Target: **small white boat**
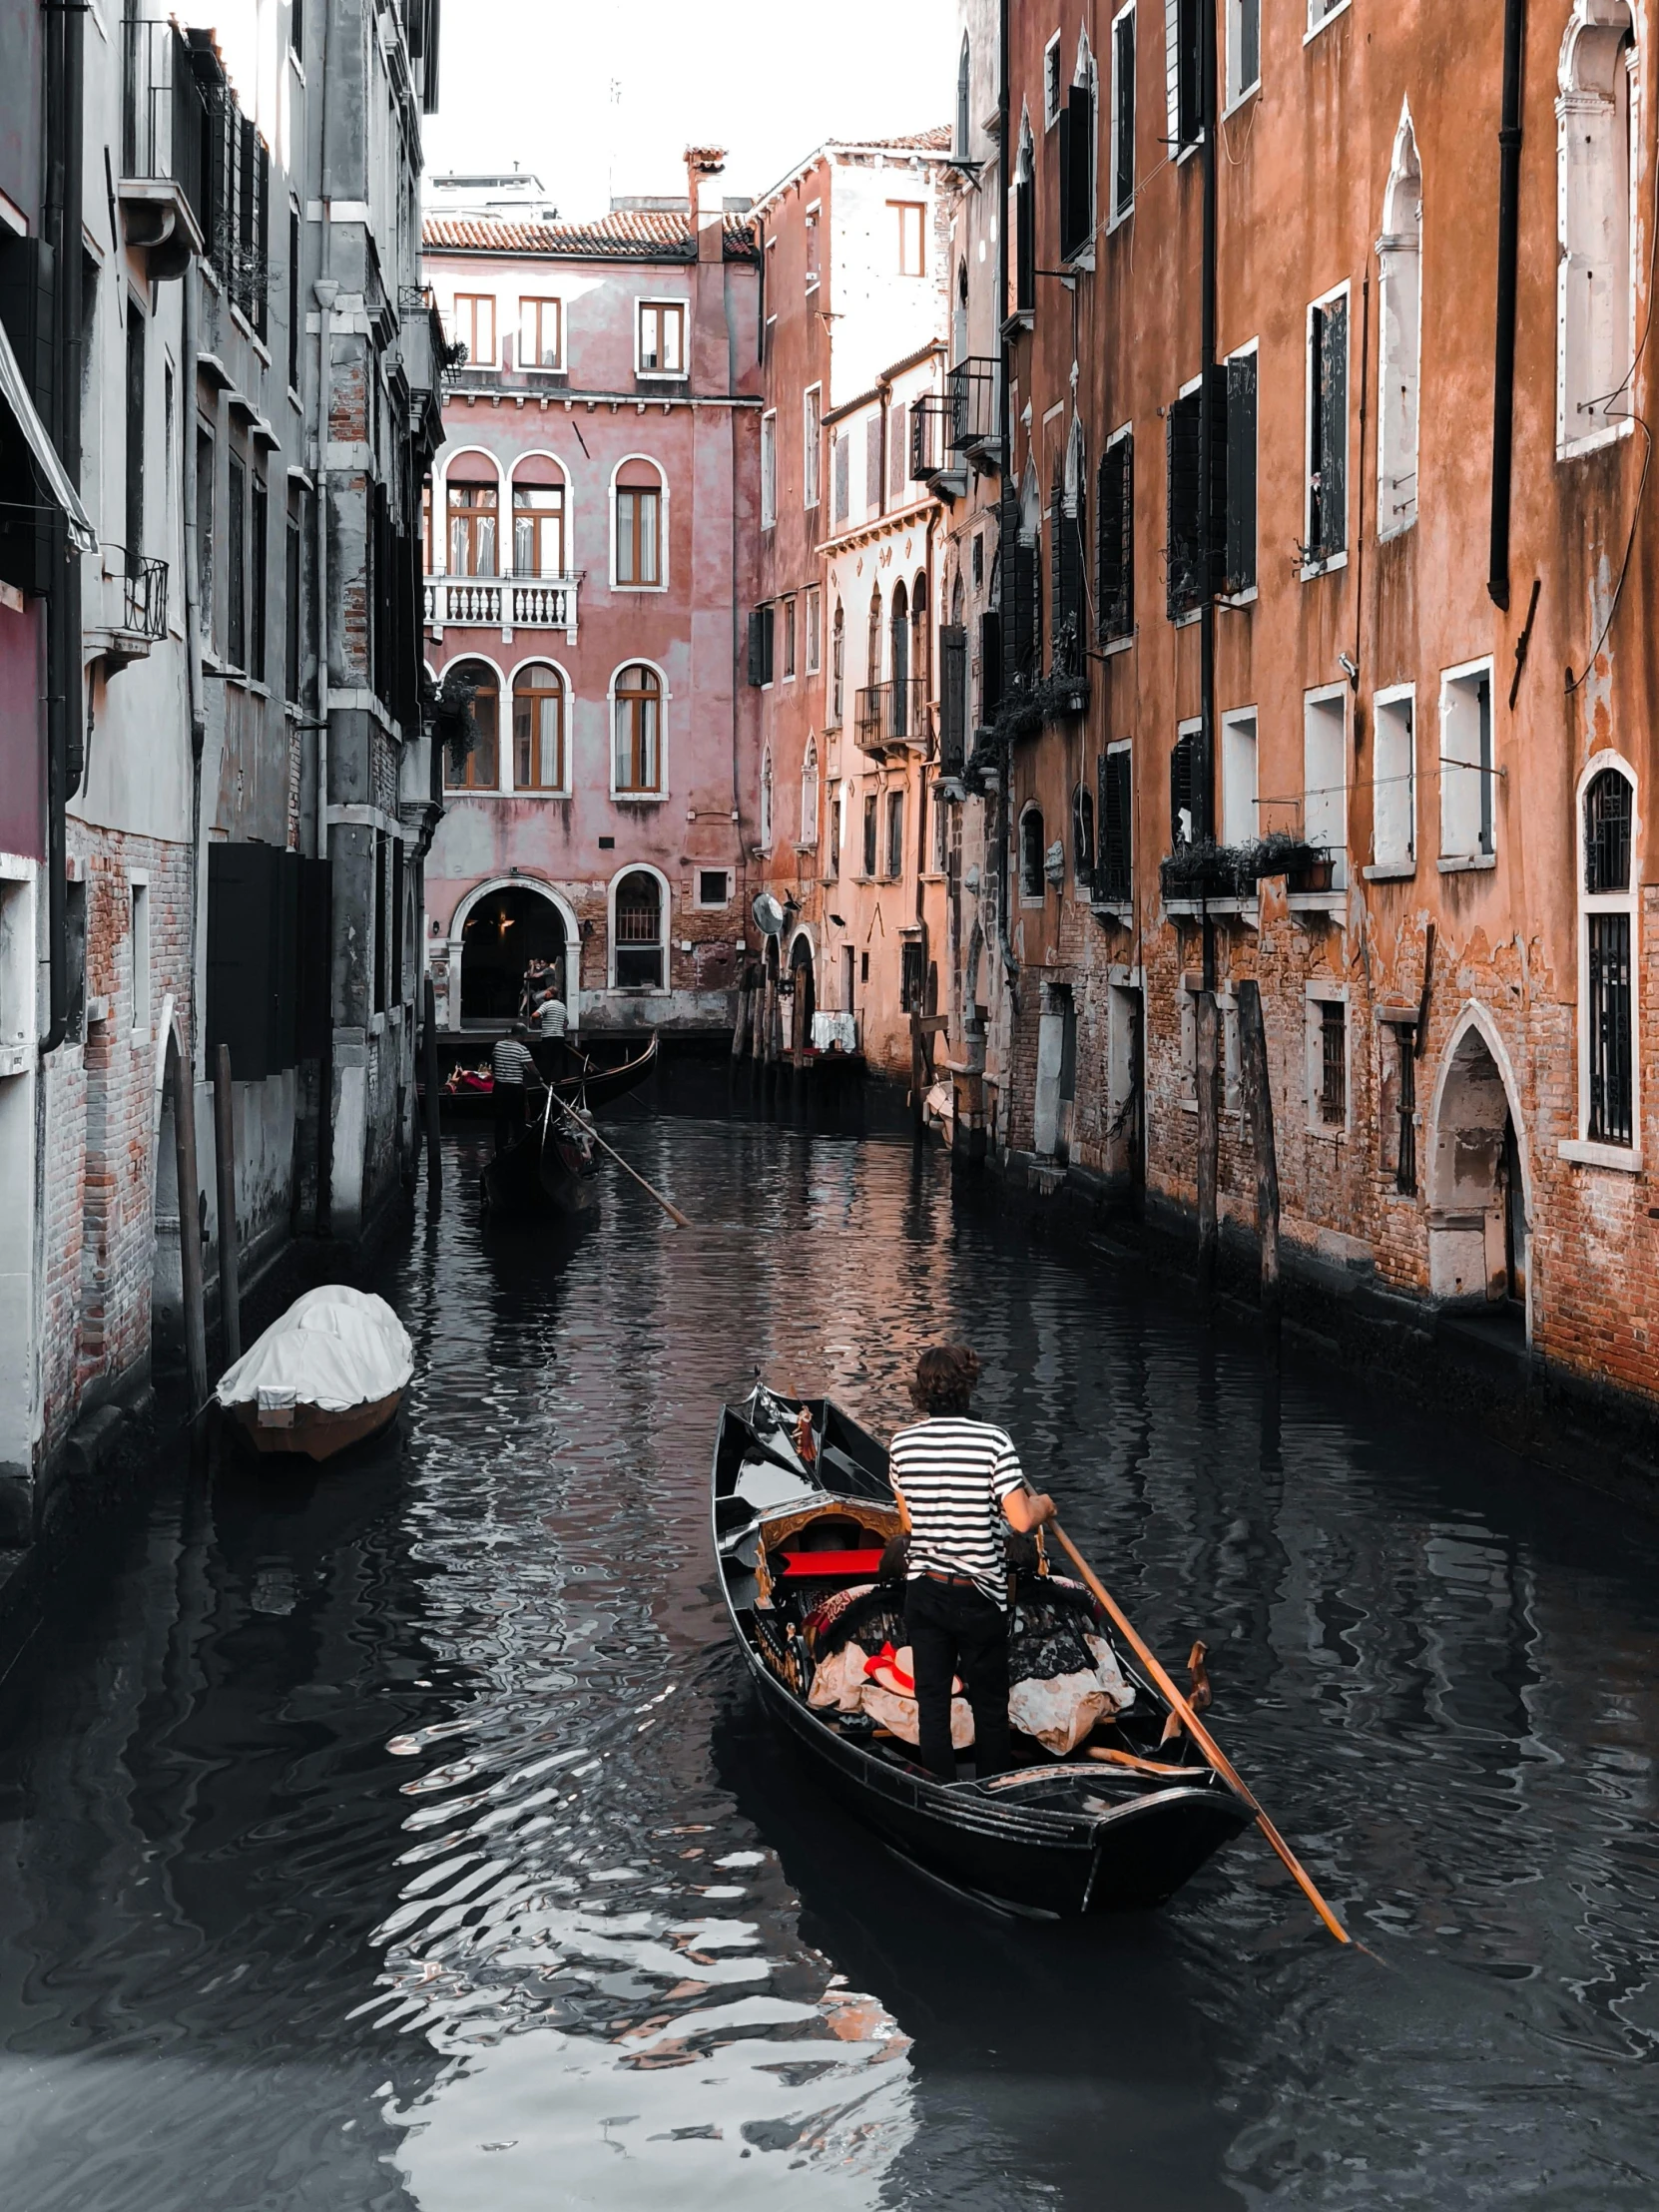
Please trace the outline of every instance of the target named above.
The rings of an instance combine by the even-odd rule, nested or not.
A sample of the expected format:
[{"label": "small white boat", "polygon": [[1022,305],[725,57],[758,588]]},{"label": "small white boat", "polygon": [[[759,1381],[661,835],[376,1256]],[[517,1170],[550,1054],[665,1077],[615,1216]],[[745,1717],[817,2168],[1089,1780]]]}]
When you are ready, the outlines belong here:
[{"label": "small white boat", "polygon": [[223,1376],[215,1393],[219,1402],[261,1452],[302,1454],[321,1461],[382,1429],[393,1419],[413,1371],[412,1343],[383,1299],[339,1285],[327,1285],[303,1294]]}]

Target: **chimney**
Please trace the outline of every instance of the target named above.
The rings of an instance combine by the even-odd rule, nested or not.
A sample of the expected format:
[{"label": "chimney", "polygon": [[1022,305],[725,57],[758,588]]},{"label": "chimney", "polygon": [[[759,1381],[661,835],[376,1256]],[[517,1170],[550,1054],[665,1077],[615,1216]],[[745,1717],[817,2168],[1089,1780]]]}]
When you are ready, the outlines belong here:
[{"label": "chimney", "polygon": [[724,170],[726,149],[714,147],[689,147],[685,155],[688,178],[688,190],[697,242],[697,258],[700,263],[721,263],[724,255],[724,220],[722,199],[717,182]]}]

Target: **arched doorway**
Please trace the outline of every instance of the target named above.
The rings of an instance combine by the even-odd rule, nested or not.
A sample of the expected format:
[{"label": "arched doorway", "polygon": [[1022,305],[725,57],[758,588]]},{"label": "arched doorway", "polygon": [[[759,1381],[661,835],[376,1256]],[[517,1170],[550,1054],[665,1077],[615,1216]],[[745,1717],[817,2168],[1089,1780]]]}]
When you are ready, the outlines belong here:
[{"label": "arched doorway", "polygon": [[798,1053],[809,1049],[813,1040],[813,1026],[816,1009],[816,986],[812,944],[804,932],[795,937],[790,956],[790,977],[793,988],[791,1020],[791,1049]]},{"label": "arched doorway", "polygon": [[1441,1075],[1431,1126],[1428,1166],[1430,1292],[1439,1299],[1471,1305],[1526,1307],[1529,1217],[1518,1120],[1498,1045],[1472,1015],[1456,1038]]},{"label": "arched doorway", "polygon": [[488,890],[473,903],[461,927],[461,1021],[493,1023],[512,1021],[518,1017],[525,970],[532,958],[563,964],[566,950],[565,924],[556,905],[545,895],[530,886],[514,885]]}]

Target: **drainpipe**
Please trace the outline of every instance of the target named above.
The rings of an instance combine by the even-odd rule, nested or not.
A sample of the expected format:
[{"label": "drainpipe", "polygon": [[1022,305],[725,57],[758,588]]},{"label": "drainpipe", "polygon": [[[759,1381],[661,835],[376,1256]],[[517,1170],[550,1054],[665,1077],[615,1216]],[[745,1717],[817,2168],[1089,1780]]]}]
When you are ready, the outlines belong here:
[{"label": "drainpipe", "polygon": [[199,339],[199,269],[194,257],[183,272],[181,309],[182,390],[189,400],[188,410],[182,410],[183,471],[182,478],[184,573],[182,581],[186,620],[187,684],[191,730],[192,780],[191,881],[188,956],[192,998],[191,1034],[200,1041],[205,1018],[206,980],[198,968],[202,874],[202,769],[205,746],[206,720],[201,625],[199,540],[197,526],[198,481],[195,418]]},{"label": "drainpipe", "polygon": [[[1006,319],[1009,267],[1007,199],[1010,182],[1009,146],[1011,129],[1009,31],[1010,0],[999,0],[998,186],[1003,205],[998,209],[995,311],[1000,332]],[[1011,745],[1005,736],[999,747],[997,813],[995,843],[997,930],[1006,984],[1012,997],[1017,969],[1012,947],[1008,916]],[[1010,407],[1009,339],[1004,334],[999,345],[1000,380],[999,416],[1002,426],[1004,486],[1008,483],[1013,468],[1013,426]],[[1008,589],[1008,563],[999,539],[999,563],[1003,590]],[[1005,514],[1008,505],[1004,498],[998,505]]]},{"label": "drainpipe", "polygon": [[[327,802],[329,715],[328,705],[330,649],[328,591],[328,470],[326,461],[331,395],[331,315],[339,287],[337,281],[324,276],[317,279],[312,288],[319,310],[318,380],[316,410],[316,517],[317,703],[316,726],[317,754],[315,848],[317,857],[325,859],[328,853]],[[329,227],[328,203],[323,199],[323,268],[327,267]]]},{"label": "drainpipe", "polygon": [[1490,545],[1488,594],[1498,609],[1509,609],[1509,566],[1518,228],[1518,205],[1525,0],[1505,0],[1503,76],[1499,133],[1498,252],[1495,342]]},{"label": "drainpipe", "polygon": [[[1213,839],[1217,829],[1216,799],[1215,630],[1216,620],[1211,547],[1213,443],[1212,388],[1217,342],[1217,148],[1215,0],[1204,0],[1200,10],[1200,93],[1202,128],[1201,362],[1199,458],[1201,531],[1205,565],[1200,622],[1202,753],[1205,794],[1205,832]],[[1203,989],[1212,993],[1217,986],[1215,925],[1206,901],[1202,924]]]}]

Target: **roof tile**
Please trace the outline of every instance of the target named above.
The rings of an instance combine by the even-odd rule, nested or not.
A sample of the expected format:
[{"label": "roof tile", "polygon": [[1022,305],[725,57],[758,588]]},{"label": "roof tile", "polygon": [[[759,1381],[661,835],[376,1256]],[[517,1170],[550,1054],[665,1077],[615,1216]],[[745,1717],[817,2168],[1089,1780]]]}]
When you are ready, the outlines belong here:
[{"label": "roof tile", "polygon": [[[583,223],[533,223],[455,215],[429,215],[423,222],[423,243],[428,251],[452,250],[566,259],[647,260],[696,260],[696,240],[689,211],[623,210]],[[723,217],[725,260],[751,259],[756,251],[754,225],[747,216],[729,213]]]}]

